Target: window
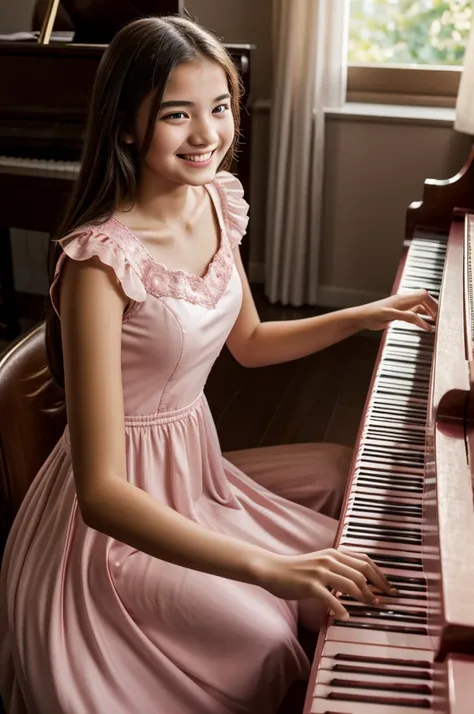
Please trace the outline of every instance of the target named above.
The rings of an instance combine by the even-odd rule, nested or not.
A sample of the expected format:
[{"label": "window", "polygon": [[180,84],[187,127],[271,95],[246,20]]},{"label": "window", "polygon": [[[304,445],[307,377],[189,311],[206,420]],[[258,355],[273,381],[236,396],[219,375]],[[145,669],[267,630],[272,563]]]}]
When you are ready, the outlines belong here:
[{"label": "window", "polygon": [[349,67],[348,80],[348,100],[445,106],[454,106],[465,52],[473,18],[473,0],[351,0],[348,52]]}]

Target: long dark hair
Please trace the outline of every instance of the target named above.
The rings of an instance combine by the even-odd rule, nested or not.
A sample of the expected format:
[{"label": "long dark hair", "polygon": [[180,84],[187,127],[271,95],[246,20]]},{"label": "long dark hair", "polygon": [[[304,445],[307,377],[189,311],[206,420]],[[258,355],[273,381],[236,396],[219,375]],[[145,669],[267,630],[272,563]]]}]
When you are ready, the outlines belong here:
[{"label": "long dark hair", "polygon": [[[226,73],[231,99],[231,106],[235,127],[234,141],[219,168],[228,168],[234,155],[239,131],[241,82],[231,58],[219,40],[196,23],[180,16],[142,18],[134,21],[119,31],[107,48],[100,62],[93,87],[80,170],[70,201],[57,233],[50,242],[48,254],[48,271],[50,286],[62,249],[57,240],[86,224],[99,224],[107,220],[123,202],[135,199],[139,160],[146,154],[152,138],[157,115],[170,74],[177,65],[203,57],[218,63]],[[45,332],[47,367],[52,378],[60,388],[64,390],[64,371],[59,320],[48,297],[46,305]],[[151,92],[153,97],[147,128],[142,146],[137,150],[135,145],[124,142],[124,135],[134,125],[137,112],[142,102]]]}]

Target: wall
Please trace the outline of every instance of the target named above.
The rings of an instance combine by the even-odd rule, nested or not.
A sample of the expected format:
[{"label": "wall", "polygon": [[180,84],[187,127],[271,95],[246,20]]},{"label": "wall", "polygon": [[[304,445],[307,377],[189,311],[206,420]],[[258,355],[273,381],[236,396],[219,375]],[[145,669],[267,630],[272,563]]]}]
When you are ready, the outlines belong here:
[{"label": "wall", "polygon": [[[464,163],[471,147],[471,139],[452,131],[451,110],[440,110],[443,120],[435,119],[428,109],[415,116],[416,110],[409,110],[408,116],[389,117],[385,116],[358,114],[347,106],[344,110],[330,114],[326,119],[326,138],[319,304],[333,307],[344,307],[380,298],[390,291],[399,261],[404,235],[406,210],[410,203],[422,199],[425,178],[444,179],[454,176]],[[254,164],[252,174],[252,252],[253,274],[263,275],[266,195],[270,110],[265,107],[256,113],[254,120]]]},{"label": "wall", "polygon": [[[390,289],[398,262],[403,238],[406,207],[413,201],[421,199],[424,181],[427,177],[441,179],[454,175],[462,165],[469,150],[470,140],[455,133],[449,119],[436,120],[426,111],[417,117],[366,116],[346,111],[332,114],[327,118],[322,249],[321,260],[321,303],[335,307],[359,303],[386,294]],[[258,278],[263,272],[269,125],[270,119],[269,103],[258,101],[271,95],[271,47],[270,42],[271,0],[187,0],[187,10],[203,24],[211,28],[226,42],[251,42],[257,45],[253,65],[253,100],[257,102],[253,123],[251,213],[252,237],[252,274]],[[20,291],[43,292],[46,288],[45,263],[45,241],[36,234],[25,235],[15,234],[14,249],[16,287]],[[12,23],[13,11],[3,3],[0,8],[0,32],[24,29],[25,25]],[[31,0],[16,0],[15,9],[21,10],[20,18],[29,19]]]},{"label": "wall", "polygon": [[1,0],[0,5],[0,34],[29,30],[35,0]]}]

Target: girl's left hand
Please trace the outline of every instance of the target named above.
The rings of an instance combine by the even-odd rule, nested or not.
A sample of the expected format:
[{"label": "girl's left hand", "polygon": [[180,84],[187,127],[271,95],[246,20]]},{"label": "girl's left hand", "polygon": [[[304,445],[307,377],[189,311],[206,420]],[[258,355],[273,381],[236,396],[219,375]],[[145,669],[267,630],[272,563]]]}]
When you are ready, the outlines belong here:
[{"label": "girl's left hand", "polygon": [[364,305],[356,309],[362,324],[361,329],[378,330],[383,330],[394,320],[404,321],[416,325],[429,332],[433,331],[438,311],[438,303],[425,289],[404,294],[396,294],[384,299]]}]

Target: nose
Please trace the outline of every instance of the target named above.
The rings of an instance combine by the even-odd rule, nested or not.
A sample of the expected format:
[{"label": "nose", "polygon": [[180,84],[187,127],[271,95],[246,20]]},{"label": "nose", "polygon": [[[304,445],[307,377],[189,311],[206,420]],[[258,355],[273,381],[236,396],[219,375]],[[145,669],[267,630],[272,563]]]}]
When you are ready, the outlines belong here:
[{"label": "nose", "polygon": [[219,137],[215,123],[215,119],[212,117],[202,117],[194,121],[191,130],[191,134],[189,138],[189,143],[194,146],[198,147],[202,146],[206,147],[215,146],[218,142]]}]

